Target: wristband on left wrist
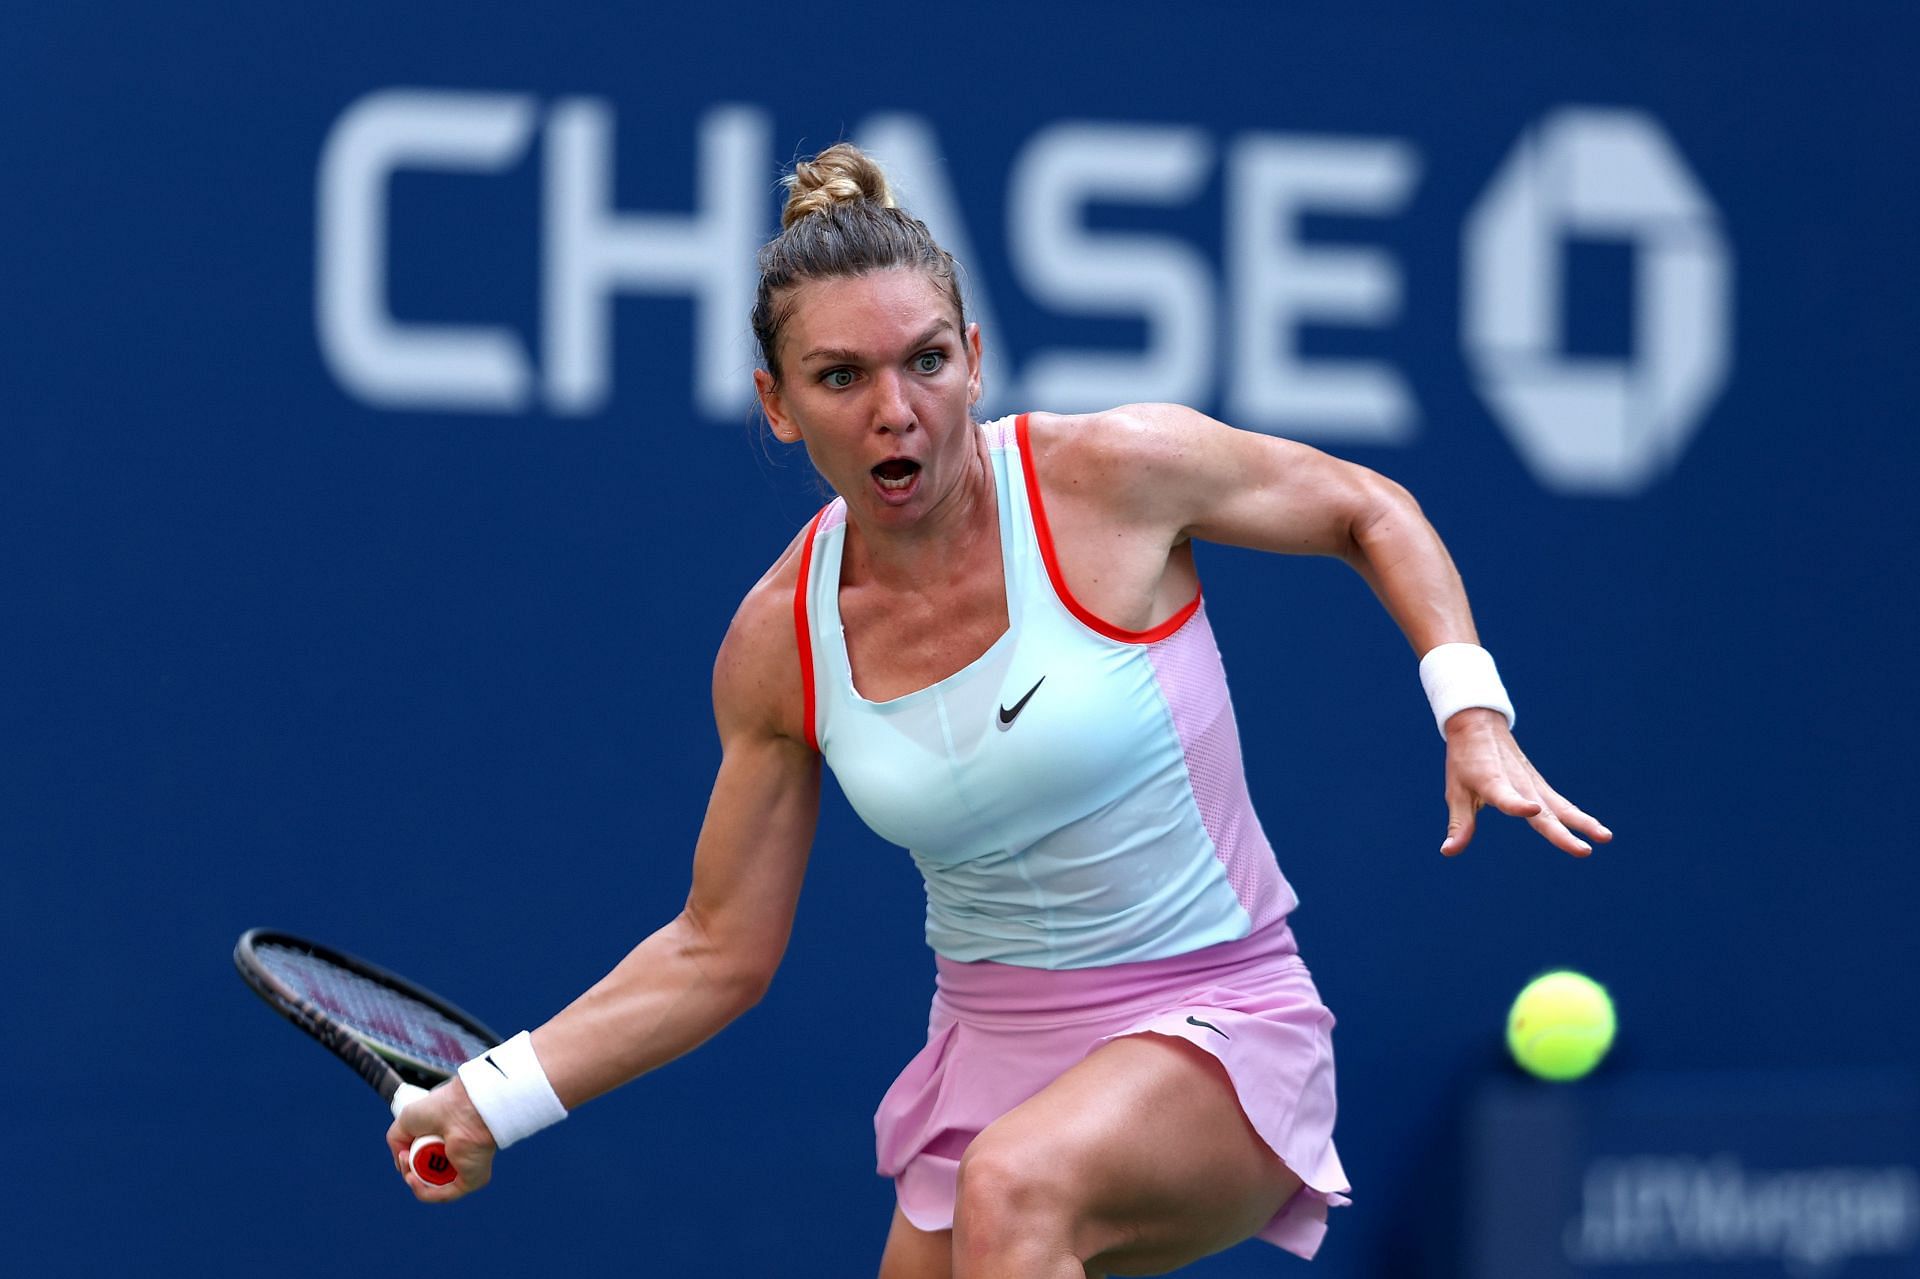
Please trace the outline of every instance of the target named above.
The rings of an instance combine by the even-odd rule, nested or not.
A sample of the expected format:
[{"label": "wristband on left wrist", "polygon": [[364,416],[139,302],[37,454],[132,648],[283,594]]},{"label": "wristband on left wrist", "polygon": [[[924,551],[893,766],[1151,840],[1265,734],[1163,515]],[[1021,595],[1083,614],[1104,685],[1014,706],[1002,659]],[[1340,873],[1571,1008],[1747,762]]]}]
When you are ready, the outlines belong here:
[{"label": "wristband on left wrist", "polygon": [[1516,720],[1516,714],[1490,653],[1476,644],[1448,643],[1436,646],[1420,659],[1419,674],[1438,728],[1444,739],[1448,720],[1461,711],[1473,708],[1486,708],[1500,713],[1511,727]]}]

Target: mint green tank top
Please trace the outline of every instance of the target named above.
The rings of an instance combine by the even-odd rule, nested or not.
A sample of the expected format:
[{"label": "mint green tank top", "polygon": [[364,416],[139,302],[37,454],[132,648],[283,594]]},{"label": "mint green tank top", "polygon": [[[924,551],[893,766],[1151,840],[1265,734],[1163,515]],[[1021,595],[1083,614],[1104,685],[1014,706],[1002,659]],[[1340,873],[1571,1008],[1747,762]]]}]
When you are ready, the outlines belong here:
[{"label": "mint green tank top", "polygon": [[1199,596],[1168,621],[1144,633],[1117,629],[1082,608],[1066,588],[1053,549],[1022,417],[983,424],[996,488],[1008,630],[967,667],[925,688],[885,701],[869,701],[854,686],[838,604],[846,505],[837,499],[814,518],[794,603],[810,735],[856,812],[880,837],[908,849],[925,879],[927,943],[945,958],[1061,970],[1162,958],[1241,938],[1290,912],[1297,903],[1251,807],[1223,667]]}]

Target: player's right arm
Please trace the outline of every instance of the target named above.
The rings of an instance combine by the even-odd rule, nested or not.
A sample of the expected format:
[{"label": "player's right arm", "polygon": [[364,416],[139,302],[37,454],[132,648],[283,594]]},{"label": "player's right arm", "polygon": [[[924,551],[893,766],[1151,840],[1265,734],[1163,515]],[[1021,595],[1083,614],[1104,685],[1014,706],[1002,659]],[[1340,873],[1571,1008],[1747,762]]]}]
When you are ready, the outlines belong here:
[{"label": "player's right arm", "polygon": [[[768,987],[789,939],[817,817],[820,758],[804,741],[803,698],[792,607],[799,552],[797,541],[742,602],[716,659],[712,689],[723,755],[696,847],[691,891],[680,914],[642,941],[607,975],[532,1034],[535,1052],[561,1103],[570,1109],[696,1048],[756,1003]],[[388,1131],[389,1144],[401,1157],[416,1130],[442,1133],[461,1178],[451,1187],[434,1187],[406,1176],[415,1196],[430,1203],[451,1200],[487,1184],[494,1146],[457,1076],[406,1110]]]},{"label": "player's right arm", "polygon": [[535,1049],[562,1103],[570,1108],[694,1049],[756,1003],[766,990],[786,950],[817,819],[820,782],[820,756],[804,742],[803,699],[792,604],[799,551],[792,547],[742,602],[716,659],[712,693],[723,755],[695,850],[692,887],[682,912],[629,953],[609,974],[533,1034]]}]

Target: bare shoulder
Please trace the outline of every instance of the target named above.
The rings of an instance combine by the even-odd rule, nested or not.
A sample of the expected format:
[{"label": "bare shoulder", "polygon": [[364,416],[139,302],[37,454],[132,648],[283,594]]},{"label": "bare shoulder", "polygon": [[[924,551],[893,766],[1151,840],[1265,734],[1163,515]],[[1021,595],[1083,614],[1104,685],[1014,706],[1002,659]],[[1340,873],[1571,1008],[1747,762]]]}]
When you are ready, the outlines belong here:
[{"label": "bare shoulder", "polygon": [[807,531],[804,527],[740,602],[716,657],[713,675],[714,712],[724,739],[732,732],[751,731],[804,741],[804,700],[794,608],[795,594],[800,582]]},{"label": "bare shoulder", "polygon": [[1181,456],[1212,433],[1229,429],[1208,416],[1183,405],[1142,402],[1084,414],[1029,413],[1029,436],[1036,450],[1049,460],[1057,459],[1062,465],[1096,467],[1145,463]]},{"label": "bare shoulder", "polygon": [[1200,475],[1233,433],[1229,427],[1193,409],[1177,404],[1141,403],[1079,415],[1029,414],[1029,433],[1037,472],[1043,476],[1049,498],[1057,492],[1068,500],[1089,503],[1133,518],[1164,519],[1184,524],[1185,495],[1182,480]]},{"label": "bare shoulder", "polygon": [[1232,427],[1195,410],[1174,404],[1131,404],[1098,413],[1075,416],[1033,415],[1028,425],[1048,501],[1058,492],[1087,512],[1168,533],[1174,542],[1190,538],[1291,553],[1345,554],[1351,545],[1350,528],[1405,492],[1369,470],[1294,441]]}]

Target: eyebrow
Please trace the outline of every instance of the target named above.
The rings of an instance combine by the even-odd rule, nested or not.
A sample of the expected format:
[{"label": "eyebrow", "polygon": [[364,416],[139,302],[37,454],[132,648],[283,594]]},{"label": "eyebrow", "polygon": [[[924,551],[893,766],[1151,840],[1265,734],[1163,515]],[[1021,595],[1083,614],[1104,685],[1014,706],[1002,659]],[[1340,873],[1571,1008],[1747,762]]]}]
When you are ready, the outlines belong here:
[{"label": "eyebrow", "polygon": [[[817,348],[804,354],[801,358],[802,363],[822,359],[853,363],[859,363],[863,357],[859,353],[843,348]],[[944,330],[953,332],[954,326],[951,320],[943,318],[932,325],[907,345],[909,349],[916,349],[925,345]]]}]

